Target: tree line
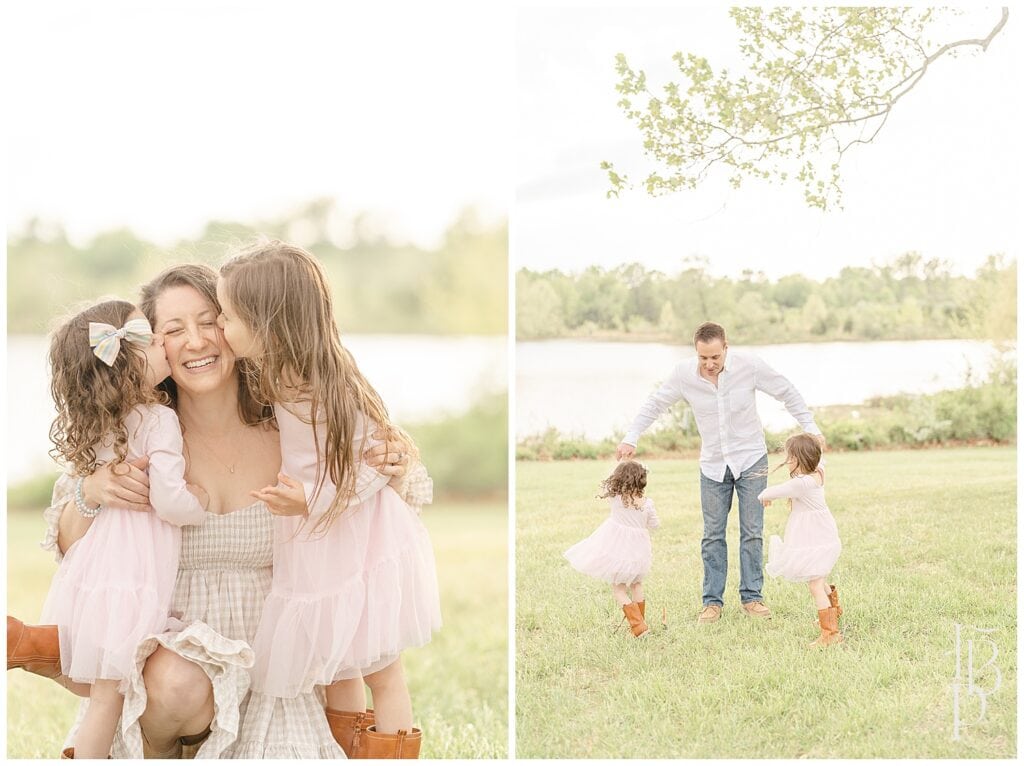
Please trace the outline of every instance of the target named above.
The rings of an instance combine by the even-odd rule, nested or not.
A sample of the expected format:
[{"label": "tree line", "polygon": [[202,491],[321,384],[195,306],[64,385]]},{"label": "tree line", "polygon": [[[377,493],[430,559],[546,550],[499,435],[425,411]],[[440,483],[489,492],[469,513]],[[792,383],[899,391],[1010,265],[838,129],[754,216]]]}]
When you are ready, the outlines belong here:
[{"label": "tree line", "polygon": [[393,242],[382,235],[365,214],[356,214],[344,242],[333,233],[334,203],[330,200],[314,200],[291,214],[273,220],[253,222],[209,221],[198,238],[181,240],[170,247],[160,247],[126,229],[102,232],[81,246],[71,242],[60,224],[34,220],[8,237],[8,326],[11,333],[46,333],[55,318],[77,303],[109,294],[136,301],[139,286],[170,264],[199,261],[217,267],[234,248],[261,235],[297,242],[321,259],[332,285],[336,316],[342,333],[449,334],[503,334],[507,332],[507,223],[483,225],[473,210],[466,210],[448,226],[440,245],[432,250]]},{"label": "tree line", "polygon": [[966,338],[1009,339],[1016,338],[1016,260],[992,254],[972,277],[952,275],[949,264],[911,251],[883,265],[844,267],[837,276],[817,281],[796,273],[770,281],[763,273],[746,270],[738,278],[713,276],[706,258],[688,258],[678,273],[670,275],[634,263],[607,270],[595,266],[578,273],[521,269],[516,274],[517,338],[523,340],[566,337],[677,342],[688,343],[696,326],[709,319],[724,325],[735,342],[749,344],[851,340]]}]

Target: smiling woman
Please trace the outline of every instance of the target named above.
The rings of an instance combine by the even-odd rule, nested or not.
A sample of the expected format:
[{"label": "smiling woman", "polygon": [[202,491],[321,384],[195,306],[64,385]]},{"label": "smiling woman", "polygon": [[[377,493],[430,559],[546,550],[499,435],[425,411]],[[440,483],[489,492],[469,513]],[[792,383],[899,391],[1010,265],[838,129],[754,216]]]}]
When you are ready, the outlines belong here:
[{"label": "smiling woman", "polygon": [[[143,287],[141,306],[161,335],[170,376],[161,387],[181,418],[188,481],[205,489],[209,507],[181,537],[181,555],[166,627],[156,625],[131,654],[131,662],[119,672],[124,701],[84,706],[66,744],[89,751],[110,747],[85,738],[92,727],[88,711],[117,710],[121,719],[110,751],[117,757],[176,757],[187,747],[206,757],[340,757],[341,751],[324,714],[322,689],[283,699],[248,692],[253,639],[271,578],[272,515],[263,501],[252,502],[252,490],[276,483],[281,454],[271,411],[255,401],[238,373],[236,359],[215,320],[220,312],[215,295],[216,274],[207,266],[188,265],[170,268]],[[46,545],[60,560],[75,542],[98,539],[95,508],[135,508],[143,511],[157,502],[154,452],[148,475],[138,460],[119,473],[108,463],[78,481],[63,476],[55,486]],[[30,626],[9,647],[9,665],[25,664],[17,655],[17,646],[50,646],[50,666],[32,668],[50,673],[70,670],[65,650],[56,656],[56,635]],[[402,439],[382,443],[367,452],[366,463],[399,481],[409,467],[395,456],[410,449]],[[398,484],[409,500],[419,503],[430,501],[407,482]],[[75,545],[75,561],[91,561],[87,546]],[[149,513],[127,510],[119,512],[130,519],[147,520]],[[370,674],[365,680],[372,690],[387,679]],[[80,694],[91,690],[65,682]],[[137,449],[129,457],[144,457],[145,450]],[[99,512],[100,521],[116,517]]]}]

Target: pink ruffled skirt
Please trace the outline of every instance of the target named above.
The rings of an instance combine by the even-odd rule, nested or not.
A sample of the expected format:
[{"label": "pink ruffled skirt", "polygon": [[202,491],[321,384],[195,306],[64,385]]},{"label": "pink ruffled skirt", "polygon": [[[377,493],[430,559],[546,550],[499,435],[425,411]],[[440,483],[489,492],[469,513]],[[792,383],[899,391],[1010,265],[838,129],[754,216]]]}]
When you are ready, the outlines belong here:
[{"label": "pink ruffled skirt", "polygon": [[619,523],[610,518],[604,521],[589,537],[566,550],[564,556],[575,569],[582,573],[611,584],[629,584],[642,579],[649,573],[652,563],[652,546],[648,530]]},{"label": "pink ruffled skirt", "polygon": [[775,535],[770,538],[766,571],[770,576],[783,578],[793,582],[804,582],[827,576],[832,570],[841,552],[841,544],[835,520],[827,510],[803,510],[791,512],[782,539]]},{"label": "pink ruffled skirt", "polygon": [[165,630],[179,563],[181,532],[179,528],[161,520],[154,514],[106,507],[97,517],[85,535],[70,547],[53,579],[42,613],[42,624],[57,624],[63,674],[76,682],[89,683],[102,679],[122,681],[122,693],[131,670],[136,647],[145,636]]},{"label": "pink ruffled skirt", "polygon": [[274,568],[272,585],[253,644],[256,661],[253,670],[253,690],[271,696],[288,698],[311,691],[314,686],[374,673],[395,661],[404,649],[424,645],[441,625],[441,619],[435,561],[429,536],[419,517],[389,486],[360,505],[346,509],[322,536],[310,535],[311,524],[295,517],[275,517]]}]

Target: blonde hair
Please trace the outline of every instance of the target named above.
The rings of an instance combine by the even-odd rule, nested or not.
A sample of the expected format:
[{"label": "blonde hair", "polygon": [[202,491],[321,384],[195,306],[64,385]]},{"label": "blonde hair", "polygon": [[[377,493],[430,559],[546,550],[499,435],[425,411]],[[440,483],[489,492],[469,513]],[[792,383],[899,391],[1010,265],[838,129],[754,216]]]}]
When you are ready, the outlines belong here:
[{"label": "blonde hair", "polygon": [[[333,314],[331,292],[322,267],[315,257],[300,247],[275,240],[260,240],[238,253],[220,268],[221,285],[239,320],[248,328],[260,353],[247,370],[246,380],[256,399],[264,403],[295,401],[297,382],[299,398],[310,400],[310,417],[317,454],[317,474],[311,503],[318,497],[327,475],[338,490],[329,507],[312,529],[325,531],[341,513],[355,490],[356,468],[352,450],[359,413],[390,433],[395,432],[380,396],[360,372],[349,351],[342,346]],[[319,428],[325,430],[324,454],[320,454]]]},{"label": "blonde hair", "polygon": [[638,509],[640,508],[639,500],[643,497],[647,482],[647,470],[641,463],[631,460],[626,460],[619,463],[609,477],[601,483],[602,494],[597,497],[602,498],[621,496],[624,505]]},{"label": "blonde hair", "polygon": [[49,355],[52,378],[50,387],[57,414],[51,426],[49,437],[54,446],[49,452],[52,457],[71,466],[78,476],[88,476],[98,467],[96,448],[111,438],[115,457],[110,464],[123,463],[127,458],[129,434],[124,420],[137,405],[168,403],[167,395],[155,389],[146,378],[147,360],[144,354],[133,351],[131,342],[123,341],[113,365],[109,366],[95,356],[89,342],[89,322],[102,322],[120,329],[137,308],[129,302],[115,299],[96,304],[63,321],[52,334]]},{"label": "blonde hair", "polygon": [[[221,311],[216,294],[217,272],[206,264],[183,264],[167,268],[140,288],[140,309],[156,329],[156,302],[166,290],[176,287],[191,287],[211,304],[217,314]],[[256,401],[245,382],[245,378],[251,366],[250,360],[236,359],[236,368],[239,372],[238,389],[238,412],[240,420],[247,426],[273,422],[273,409]],[[171,406],[177,409],[178,395],[176,382],[169,377],[158,387],[167,393]]]},{"label": "blonde hair", "polygon": [[822,451],[819,441],[812,435],[808,433],[800,433],[789,437],[786,441],[784,447],[786,461],[777,466],[775,470],[787,464],[790,458],[795,459],[796,465],[790,472],[791,478],[801,474],[811,474],[815,472],[823,473],[820,467]]}]

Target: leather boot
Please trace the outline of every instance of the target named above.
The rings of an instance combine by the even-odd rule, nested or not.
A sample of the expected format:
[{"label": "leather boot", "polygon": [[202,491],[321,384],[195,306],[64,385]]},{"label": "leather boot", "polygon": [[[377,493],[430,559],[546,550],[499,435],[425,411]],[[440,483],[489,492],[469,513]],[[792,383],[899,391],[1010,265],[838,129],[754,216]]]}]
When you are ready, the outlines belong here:
[{"label": "leather boot", "polygon": [[838,628],[838,609],[835,607],[829,607],[824,609],[818,610],[819,623],[821,631],[820,636],[809,645],[812,647],[823,647],[843,642],[843,637]]},{"label": "leather boot", "polygon": [[639,608],[640,616],[645,619],[645,611],[646,601],[641,601],[635,602]]},{"label": "leather boot", "polygon": [[415,759],[419,757],[422,736],[421,729],[413,728],[411,733],[401,729],[395,734],[385,734],[376,732],[376,725],[371,725],[360,734],[359,746],[354,757],[362,759]]},{"label": "leather boot", "polygon": [[829,584],[830,590],[828,597],[831,607],[837,608],[837,615],[841,617],[843,613],[842,607],[839,605],[838,590],[834,584]]},{"label": "leather boot", "polygon": [[633,635],[638,638],[645,635],[649,632],[649,628],[642,615],[638,603],[631,603],[623,606],[622,609],[629,623]]},{"label": "leather boot", "polygon": [[372,709],[362,712],[341,711],[326,706],[325,712],[332,734],[349,759],[361,757],[357,754],[364,742],[362,736],[366,729],[375,723],[374,713]]},{"label": "leather boot", "polygon": [[56,625],[46,625],[40,626],[26,625],[16,618],[8,615],[7,620],[7,669],[22,668],[29,672],[53,679],[58,678],[61,674],[58,631]]}]

